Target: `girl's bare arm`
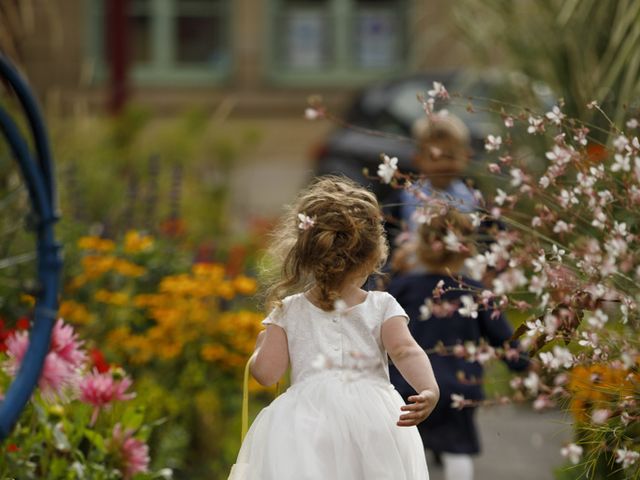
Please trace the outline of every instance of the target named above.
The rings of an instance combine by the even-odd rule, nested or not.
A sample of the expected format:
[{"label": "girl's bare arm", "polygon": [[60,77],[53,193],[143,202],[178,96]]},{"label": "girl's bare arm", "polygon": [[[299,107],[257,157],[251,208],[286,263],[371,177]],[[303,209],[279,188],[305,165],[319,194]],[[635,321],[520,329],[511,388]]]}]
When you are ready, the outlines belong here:
[{"label": "girl's bare arm", "polygon": [[389,356],[402,375],[418,394],[408,398],[409,404],[400,408],[407,413],[401,415],[397,424],[401,426],[409,426],[416,425],[428,417],[435,407],[439,398],[439,389],[428,357],[412,336],[408,328],[404,317],[399,316],[388,319],[383,323],[381,334],[383,344]]},{"label": "girl's bare arm", "polygon": [[288,368],[289,358],[287,338],[285,330],[279,326],[270,324],[265,330],[261,331],[257,338],[255,350],[251,358],[250,371],[254,378],[263,386],[270,386],[277,382],[284,374]]}]

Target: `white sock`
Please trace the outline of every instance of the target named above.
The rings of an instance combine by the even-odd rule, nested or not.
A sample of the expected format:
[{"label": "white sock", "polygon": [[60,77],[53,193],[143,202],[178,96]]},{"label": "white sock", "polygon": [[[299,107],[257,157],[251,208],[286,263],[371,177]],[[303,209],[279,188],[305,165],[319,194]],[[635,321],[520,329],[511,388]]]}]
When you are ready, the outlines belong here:
[{"label": "white sock", "polygon": [[442,452],[441,456],[443,463],[445,480],[473,480],[473,461],[471,456],[467,454],[460,454],[446,453]]}]

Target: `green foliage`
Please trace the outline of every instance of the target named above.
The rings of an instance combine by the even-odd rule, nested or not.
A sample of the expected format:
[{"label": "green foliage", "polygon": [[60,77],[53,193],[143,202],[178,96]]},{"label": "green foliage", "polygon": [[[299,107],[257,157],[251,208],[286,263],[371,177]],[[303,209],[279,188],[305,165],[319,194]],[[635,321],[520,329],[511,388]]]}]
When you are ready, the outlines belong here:
[{"label": "green foliage", "polygon": [[640,0],[621,0],[613,2],[594,0],[536,0],[524,1],[502,0],[462,0],[453,4],[455,18],[459,27],[459,32],[473,52],[479,64],[485,65],[497,57],[504,66],[523,73],[531,78],[545,82],[565,101],[567,115],[587,122],[598,121],[586,105],[594,99],[602,105],[604,110],[613,112],[614,123],[620,124],[628,108],[639,109],[640,92]]},{"label": "green foliage", "polygon": [[230,176],[237,161],[259,142],[261,134],[250,128],[235,128],[219,122],[207,112],[198,108],[187,110],[177,117],[152,119],[147,111],[131,106],[118,118],[86,117],[71,119],[51,119],[49,123],[57,166],[61,208],[65,215],[81,223],[102,226],[109,235],[114,236],[134,227],[156,233],[166,228],[168,220],[178,220],[188,236],[197,242],[211,236],[225,234],[228,224],[227,202]]}]

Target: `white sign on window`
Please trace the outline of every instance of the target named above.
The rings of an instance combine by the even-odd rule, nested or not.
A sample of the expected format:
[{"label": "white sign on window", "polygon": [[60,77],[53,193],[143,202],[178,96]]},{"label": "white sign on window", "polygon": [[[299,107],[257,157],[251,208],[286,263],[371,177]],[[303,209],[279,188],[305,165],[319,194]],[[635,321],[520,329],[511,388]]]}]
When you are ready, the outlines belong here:
[{"label": "white sign on window", "polygon": [[294,68],[321,68],[325,63],[325,47],[327,36],[327,26],[326,17],[322,12],[314,11],[291,11],[287,16],[286,35],[287,47],[287,66]]},{"label": "white sign on window", "polygon": [[397,60],[398,45],[399,39],[396,27],[396,18],[393,12],[387,11],[372,11],[358,12],[356,24],[357,28],[356,32],[357,36],[357,61],[360,66],[366,68],[373,68],[390,67],[396,64]]}]

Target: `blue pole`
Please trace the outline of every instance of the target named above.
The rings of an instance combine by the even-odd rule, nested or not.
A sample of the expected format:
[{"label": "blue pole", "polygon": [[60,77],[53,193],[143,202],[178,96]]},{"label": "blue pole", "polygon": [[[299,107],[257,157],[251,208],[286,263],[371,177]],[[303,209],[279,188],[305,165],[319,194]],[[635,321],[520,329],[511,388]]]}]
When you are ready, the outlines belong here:
[{"label": "blue pole", "polygon": [[0,129],[6,138],[13,154],[18,162],[28,190],[36,220],[34,227],[37,241],[37,266],[39,285],[39,290],[36,301],[33,327],[30,334],[29,346],[22,362],[20,369],[6,393],[3,401],[0,405],[0,440],[5,439],[10,433],[24,407],[29,400],[39,379],[44,361],[49,350],[51,334],[57,315],[59,279],[61,265],[60,246],[55,242],[53,226],[56,220],[53,205],[53,176],[50,152],[43,120],[36,103],[26,83],[15,71],[5,58],[0,55],[0,74],[4,76],[18,96],[29,120],[39,157],[37,164],[33,159],[25,141],[16,125],[4,110],[0,108]]}]

